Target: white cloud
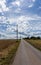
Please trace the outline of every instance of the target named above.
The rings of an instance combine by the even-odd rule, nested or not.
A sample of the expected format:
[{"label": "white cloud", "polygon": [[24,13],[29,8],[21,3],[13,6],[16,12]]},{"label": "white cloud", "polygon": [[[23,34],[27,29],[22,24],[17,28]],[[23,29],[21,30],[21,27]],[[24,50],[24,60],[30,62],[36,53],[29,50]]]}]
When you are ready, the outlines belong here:
[{"label": "white cloud", "polygon": [[21,9],[19,8],[18,7],[15,11],[15,13],[20,13]]},{"label": "white cloud", "polygon": [[35,0],[31,0],[29,1],[30,3],[28,6],[29,8],[33,7]]},{"label": "white cloud", "polygon": [[34,2],[35,2],[35,0],[31,0]]},{"label": "white cloud", "polygon": [[13,3],[11,4],[19,7],[21,3],[19,3],[21,2],[16,0],[15,2],[11,2]]},{"label": "white cloud", "polygon": [[14,23],[15,22],[15,18],[8,18],[7,22],[8,20],[10,24]]},{"label": "white cloud", "polygon": [[[0,23],[2,20],[2,23],[8,23],[9,22],[11,24],[15,23],[20,25],[21,24],[23,23],[24,24],[30,21],[33,20],[37,20],[35,21],[40,20],[41,20],[41,17],[37,15],[28,15],[30,16],[26,15],[23,15],[19,16],[15,18],[14,17],[6,19],[6,17],[4,16],[0,16]],[[24,22],[25,22],[25,23],[24,23]]]},{"label": "white cloud", "polygon": [[[23,8],[28,7],[26,8],[30,8],[33,7],[34,3],[35,0],[16,0],[10,3],[11,5],[9,7],[11,11],[13,9],[14,13],[21,13]],[[13,7],[14,7],[15,8],[13,8]],[[25,11],[25,13],[26,13],[26,12]]]},{"label": "white cloud", "polygon": [[[17,27],[14,26],[13,24],[15,24],[16,23],[16,26],[18,24],[18,30],[19,32],[24,32],[26,35],[29,30],[31,34],[31,36],[33,32],[30,31],[31,28],[32,30],[38,30],[39,29],[40,30],[41,29],[41,23],[38,24],[38,23],[36,23],[37,25],[34,25],[32,24],[33,26],[31,27],[31,24],[30,23],[31,21],[35,20],[36,22],[38,20],[40,21],[41,20],[41,17],[37,15],[29,15],[27,14],[27,15],[23,15],[20,13],[24,11],[20,9],[24,9],[25,7],[28,7],[29,8],[33,7],[35,0],[16,0],[16,1],[14,1],[9,4],[9,7],[6,6],[6,0],[0,0],[0,12],[9,11],[10,12],[8,15],[10,14],[10,17],[8,16],[8,18],[6,19],[6,17],[5,16],[0,16],[0,21],[1,23],[4,23],[8,25],[6,29],[6,31],[4,31],[3,35],[5,35],[6,38],[12,38],[16,36],[15,34],[11,34],[14,33],[15,30],[17,29]],[[21,14],[20,16],[16,16],[16,12],[18,15],[19,13]],[[41,7],[39,7],[41,9]],[[25,14],[26,12],[24,12]],[[12,14],[14,15],[12,16]],[[9,10],[10,7],[10,10]],[[13,4],[11,5],[11,4]],[[16,8],[14,9],[14,8]],[[25,10],[24,10],[25,11]],[[8,24],[7,23],[8,23]],[[10,33],[10,34],[9,33]],[[15,36],[14,36],[15,35]],[[19,36],[20,36],[20,35]]]},{"label": "white cloud", "polygon": [[7,11],[10,9],[6,6],[6,0],[0,0],[0,12]]},{"label": "white cloud", "polygon": [[40,5],[38,9],[41,9],[41,7]]},{"label": "white cloud", "polygon": [[16,26],[13,26],[9,25],[6,32],[9,33],[14,33],[16,30]]},{"label": "white cloud", "polygon": [[[26,35],[29,30],[31,33],[30,29],[34,30],[38,30],[39,29],[40,31],[41,27],[41,24],[40,23],[36,23],[35,26],[34,24],[32,28],[30,23],[32,19],[33,20],[36,20],[34,21],[41,20],[41,17],[37,15],[30,15],[32,16],[28,15],[30,16],[26,15],[21,15],[21,16],[14,18],[15,17],[11,18],[10,19],[9,17],[7,21],[6,18],[4,17],[0,17],[0,20],[2,20],[4,21],[0,23],[8,23],[6,22],[9,21],[9,23],[5,32],[6,37],[5,35],[5,37],[10,38],[16,37],[13,35],[17,35],[15,34],[11,34],[14,33],[16,31],[17,27],[16,27],[11,24],[14,24],[15,21],[17,25],[18,23],[18,31],[20,32],[24,32]],[[32,31],[31,35],[33,33]],[[29,32],[28,34],[30,34]],[[10,24],[10,25],[9,26],[9,24]],[[12,25],[12,26],[11,27],[11,25]],[[37,26],[39,27],[36,27]],[[10,33],[10,34],[9,35],[9,33]],[[20,36],[20,35],[19,34],[19,36]]]},{"label": "white cloud", "polygon": [[34,20],[41,20],[41,17],[37,15],[30,15],[32,16],[25,15],[21,15],[21,16],[14,18],[15,17],[10,17],[6,19],[6,17],[4,16],[0,16],[0,23],[2,20],[2,23],[7,23],[8,20],[10,24],[11,24],[15,22],[19,24],[27,21]]},{"label": "white cloud", "polygon": [[0,16],[0,22],[2,23],[6,23],[6,17],[4,16]]},{"label": "white cloud", "polygon": [[21,22],[33,20],[41,20],[41,17],[37,15],[33,15],[29,16],[28,15],[24,16],[21,16],[17,19],[19,23],[19,20]]},{"label": "white cloud", "polygon": [[41,30],[41,22],[36,22],[37,23],[34,23],[33,27],[32,25],[32,30]]},{"label": "white cloud", "polygon": [[33,7],[33,4],[32,4],[27,7],[29,8]]}]

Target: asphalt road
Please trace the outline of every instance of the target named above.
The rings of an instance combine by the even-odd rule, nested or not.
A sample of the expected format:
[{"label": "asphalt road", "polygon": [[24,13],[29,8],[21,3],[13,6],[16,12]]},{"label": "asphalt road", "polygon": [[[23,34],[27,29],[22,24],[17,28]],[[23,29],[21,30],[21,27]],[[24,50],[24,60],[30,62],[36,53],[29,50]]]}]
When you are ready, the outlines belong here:
[{"label": "asphalt road", "polygon": [[23,40],[21,40],[21,42],[17,51],[16,54],[14,61],[12,64],[13,65],[41,65],[41,52],[35,48],[25,41]]}]

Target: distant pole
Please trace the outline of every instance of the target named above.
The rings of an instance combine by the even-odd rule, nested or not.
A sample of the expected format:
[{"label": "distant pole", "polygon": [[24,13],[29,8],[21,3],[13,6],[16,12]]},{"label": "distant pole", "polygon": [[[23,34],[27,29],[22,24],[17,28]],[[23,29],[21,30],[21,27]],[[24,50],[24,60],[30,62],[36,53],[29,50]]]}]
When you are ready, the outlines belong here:
[{"label": "distant pole", "polygon": [[17,25],[17,42],[18,40],[18,23]]},{"label": "distant pole", "polygon": [[21,38],[21,33],[20,35],[20,40]]}]

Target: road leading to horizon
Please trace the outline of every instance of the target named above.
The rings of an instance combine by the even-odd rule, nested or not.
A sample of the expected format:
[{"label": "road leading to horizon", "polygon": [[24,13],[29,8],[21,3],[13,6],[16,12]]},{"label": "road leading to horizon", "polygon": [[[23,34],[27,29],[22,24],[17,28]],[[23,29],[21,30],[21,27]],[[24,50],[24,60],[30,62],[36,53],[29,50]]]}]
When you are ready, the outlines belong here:
[{"label": "road leading to horizon", "polygon": [[41,65],[41,52],[35,48],[25,41],[23,40],[21,40],[21,42],[17,51],[16,54],[14,61],[12,64],[13,65]]}]

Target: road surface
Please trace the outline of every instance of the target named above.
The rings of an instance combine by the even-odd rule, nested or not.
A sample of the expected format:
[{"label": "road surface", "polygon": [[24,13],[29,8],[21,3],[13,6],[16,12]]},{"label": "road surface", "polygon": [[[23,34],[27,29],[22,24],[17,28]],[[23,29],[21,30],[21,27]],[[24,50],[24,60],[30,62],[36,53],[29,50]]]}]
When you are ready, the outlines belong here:
[{"label": "road surface", "polygon": [[17,51],[16,54],[14,61],[11,65],[41,65],[41,52],[40,51],[36,49],[28,43],[26,41],[22,40],[21,41],[21,42]]}]

